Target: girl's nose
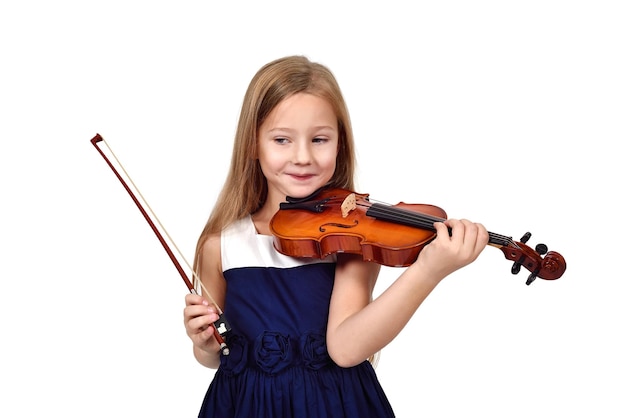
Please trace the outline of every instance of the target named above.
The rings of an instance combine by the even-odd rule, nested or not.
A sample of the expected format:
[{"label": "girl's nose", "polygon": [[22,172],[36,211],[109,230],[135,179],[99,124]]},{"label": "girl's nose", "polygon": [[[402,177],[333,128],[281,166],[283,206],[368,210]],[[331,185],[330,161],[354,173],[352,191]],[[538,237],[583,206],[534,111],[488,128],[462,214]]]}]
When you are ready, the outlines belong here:
[{"label": "girl's nose", "polygon": [[299,164],[307,164],[311,162],[311,151],[308,143],[299,142],[295,149],[293,159],[294,157],[294,163]]}]

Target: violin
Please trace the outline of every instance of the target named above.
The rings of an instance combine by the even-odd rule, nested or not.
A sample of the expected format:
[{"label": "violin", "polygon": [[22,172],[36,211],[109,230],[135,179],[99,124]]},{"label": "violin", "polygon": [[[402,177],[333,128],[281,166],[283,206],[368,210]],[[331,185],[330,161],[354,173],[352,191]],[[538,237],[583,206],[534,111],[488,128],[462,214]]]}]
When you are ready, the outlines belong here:
[{"label": "violin", "polygon": [[[433,223],[446,221],[447,216],[445,210],[433,205],[399,203],[394,205],[370,202],[369,195],[338,188],[321,188],[309,196],[302,198],[287,197],[280,205],[280,209],[270,221],[270,229],[274,237],[274,246],[280,253],[295,257],[322,258],[335,253],[345,253],[360,254],[364,260],[392,267],[406,267],[416,261],[420,251],[437,236]],[[511,274],[519,274],[522,266],[530,272],[525,284],[530,285],[537,277],[547,280],[559,279],[566,269],[565,259],[557,252],[548,250],[546,244],[539,244],[533,249],[526,244],[532,235],[528,231],[518,242],[507,236],[489,232],[489,245],[500,249],[507,260],[513,261]]]}]

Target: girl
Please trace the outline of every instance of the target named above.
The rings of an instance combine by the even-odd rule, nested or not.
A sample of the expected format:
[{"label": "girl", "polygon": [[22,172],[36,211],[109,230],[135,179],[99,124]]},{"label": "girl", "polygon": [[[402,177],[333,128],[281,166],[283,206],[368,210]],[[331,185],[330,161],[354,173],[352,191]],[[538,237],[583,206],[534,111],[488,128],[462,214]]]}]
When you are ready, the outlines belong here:
[{"label": "girl", "polygon": [[195,357],[200,364],[217,370],[206,394],[199,417],[237,417],[317,417],[390,417],[394,414],[369,359],[397,336],[427,296],[444,277],[475,260],[488,243],[488,233],[482,225],[463,220],[450,220],[436,224],[436,237],[379,297],[372,299],[380,265],[364,261],[360,255],[338,254],[319,260],[293,258],[277,253],[268,224],[287,196],[305,197],[324,186],[353,190],[355,163],[353,136],[348,111],[336,79],[326,67],[301,56],[290,56],[264,65],[253,78],[245,95],[236,134],[230,170],[216,205],[198,241],[194,267],[204,287],[229,320],[233,330],[227,338],[230,354],[224,356],[210,326],[218,317],[217,308],[201,295],[188,294],[185,299],[184,321]]}]

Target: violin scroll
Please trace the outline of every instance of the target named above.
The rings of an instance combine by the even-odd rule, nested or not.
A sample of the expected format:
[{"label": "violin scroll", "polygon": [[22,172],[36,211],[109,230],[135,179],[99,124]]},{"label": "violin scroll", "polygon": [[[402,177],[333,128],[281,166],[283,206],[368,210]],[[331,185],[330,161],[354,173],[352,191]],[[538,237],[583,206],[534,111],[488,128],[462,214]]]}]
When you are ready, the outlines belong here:
[{"label": "violin scroll", "polygon": [[528,232],[517,242],[511,241],[510,245],[500,247],[504,254],[506,259],[514,261],[513,265],[511,269],[511,273],[517,275],[520,271],[523,265],[530,273],[525,284],[529,285],[538,277],[547,280],[554,280],[560,278],[566,269],[566,262],[562,255],[554,251],[548,251],[548,247],[544,244],[537,244],[534,250],[526,245],[532,234]]}]

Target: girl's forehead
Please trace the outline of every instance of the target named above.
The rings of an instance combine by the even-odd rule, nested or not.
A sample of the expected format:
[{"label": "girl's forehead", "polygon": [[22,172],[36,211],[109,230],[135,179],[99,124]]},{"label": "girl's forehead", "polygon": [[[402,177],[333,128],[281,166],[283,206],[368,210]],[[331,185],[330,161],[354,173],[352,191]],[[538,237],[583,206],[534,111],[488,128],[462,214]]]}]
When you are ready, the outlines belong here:
[{"label": "girl's forehead", "polygon": [[324,98],[307,93],[298,93],[284,99],[275,106],[269,113],[263,124],[269,124],[282,123],[296,120],[303,121],[336,121],[337,116],[331,103]]}]

